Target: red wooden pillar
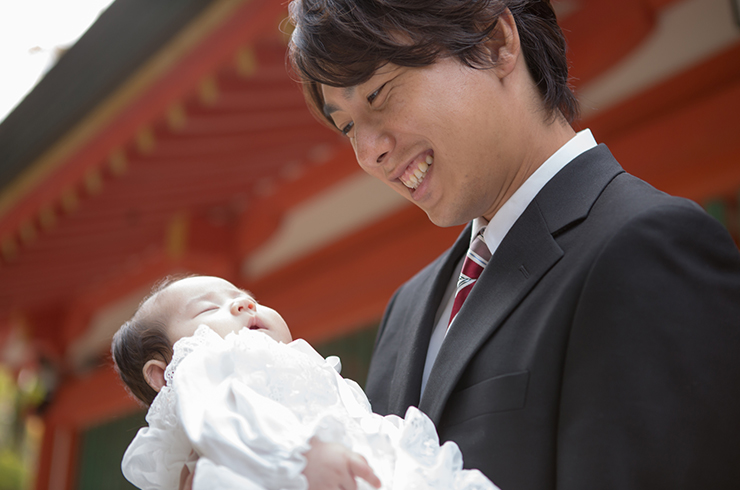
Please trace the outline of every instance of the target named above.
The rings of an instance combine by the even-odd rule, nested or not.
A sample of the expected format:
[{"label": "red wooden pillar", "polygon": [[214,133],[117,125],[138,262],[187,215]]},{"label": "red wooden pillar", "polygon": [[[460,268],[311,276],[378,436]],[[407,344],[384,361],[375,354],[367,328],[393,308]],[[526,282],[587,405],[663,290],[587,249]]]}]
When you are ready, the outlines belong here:
[{"label": "red wooden pillar", "polygon": [[90,427],[132,413],[140,408],[134,400],[127,394],[112,367],[107,365],[86,376],[69,378],[60,386],[44,419],[45,429],[40,455],[35,490],[70,490],[76,487],[81,435]]},{"label": "red wooden pillar", "polygon": [[69,490],[73,488],[76,477],[76,471],[78,451],[79,430],[70,424],[60,424],[53,422],[52,417],[46,416],[45,421],[45,426],[35,485],[35,490]]}]

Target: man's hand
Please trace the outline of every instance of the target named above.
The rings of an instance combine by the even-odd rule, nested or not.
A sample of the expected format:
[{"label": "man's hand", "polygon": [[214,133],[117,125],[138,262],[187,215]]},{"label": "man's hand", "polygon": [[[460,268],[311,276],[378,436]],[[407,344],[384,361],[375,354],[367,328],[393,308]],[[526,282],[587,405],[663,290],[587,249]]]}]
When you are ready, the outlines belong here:
[{"label": "man's hand", "polygon": [[308,462],[303,472],[308,481],[309,490],[357,490],[356,477],[361,478],[377,489],[381,486],[381,482],[370,467],[364,457],[351,451],[341,444],[323,442],[317,438],[313,438],[310,442],[312,448],[304,454]]},{"label": "man's hand", "polygon": [[[194,469],[192,473],[188,466],[184,465],[181,471],[179,485],[177,490],[192,490],[193,481],[194,477]],[[193,449],[188,456],[188,462],[193,462],[198,460],[198,456]]]},{"label": "man's hand", "polygon": [[180,477],[180,481],[179,485],[178,490],[192,490],[192,486],[193,482],[194,472],[191,473],[187,465],[184,465],[181,471]]}]

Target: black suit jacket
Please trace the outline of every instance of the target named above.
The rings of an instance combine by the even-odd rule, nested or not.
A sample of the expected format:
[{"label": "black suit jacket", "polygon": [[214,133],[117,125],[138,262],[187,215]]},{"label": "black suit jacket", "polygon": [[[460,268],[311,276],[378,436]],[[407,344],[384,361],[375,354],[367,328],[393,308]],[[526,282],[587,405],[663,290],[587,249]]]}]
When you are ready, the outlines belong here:
[{"label": "black suit jacket", "polygon": [[454,267],[469,246],[469,225],[454,246],[400,288],[389,303],[378,334],[366,388],[375,412],[403,414],[409,405],[419,406],[436,424],[442,441],[455,440],[462,450],[466,467],[479,468],[504,490],[640,488],[740,488],[740,254],[725,229],[691,201],[665,195],[624,171],[603,144],[574,159],[542,189],[507,235],[472,290],[442,346],[421,399],[420,382],[435,314]]}]

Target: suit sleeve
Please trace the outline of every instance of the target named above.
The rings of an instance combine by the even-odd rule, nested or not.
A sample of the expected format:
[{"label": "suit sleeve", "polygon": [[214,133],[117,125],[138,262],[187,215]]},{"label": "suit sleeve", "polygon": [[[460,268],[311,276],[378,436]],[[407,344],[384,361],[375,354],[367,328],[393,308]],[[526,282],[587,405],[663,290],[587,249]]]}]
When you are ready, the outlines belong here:
[{"label": "suit sleeve", "polygon": [[557,476],[558,488],[571,489],[620,488],[738,488],[740,478],[740,254],[724,228],[697,208],[686,206],[667,206],[643,213],[621,228],[604,246],[589,273],[575,315],[565,363],[559,418]]},{"label": "suit sleeve", "polygon": [[[396,363],[397,349],[389,349],[389,338],[395,335],[388,335],[388,322],[395,302],[401,289],[399,289],[393,295],[387,306],[382,320],[379,326],[367,378],[365,391],[372,406],[373,411],[382,415],[388,415],[388,390]],[[391,347],[394,342],[390,342]]]},{"label": "suit sleeve", "polygon": [[382,319],[378,329],[375,342],[374,349],[377,349],[378,345],[380,342],[382,336],[386,330],[391,311],[395,302],[395,301],[399,294],[400,287],[393,295],[389,301],[388,305],[387,305]]}]

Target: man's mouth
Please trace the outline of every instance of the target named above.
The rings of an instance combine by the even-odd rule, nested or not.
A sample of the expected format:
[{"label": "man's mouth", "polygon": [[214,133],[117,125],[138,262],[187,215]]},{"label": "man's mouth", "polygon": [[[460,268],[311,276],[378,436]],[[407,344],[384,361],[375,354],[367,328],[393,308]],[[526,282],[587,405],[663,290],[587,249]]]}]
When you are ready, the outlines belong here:
[{"label": "man's mouth", "polygon": [[420,186],[433,162],[433,156],[429,153],[425,158],[411,164],[400,177],[401,182],[407,187],[414,190]]}]

